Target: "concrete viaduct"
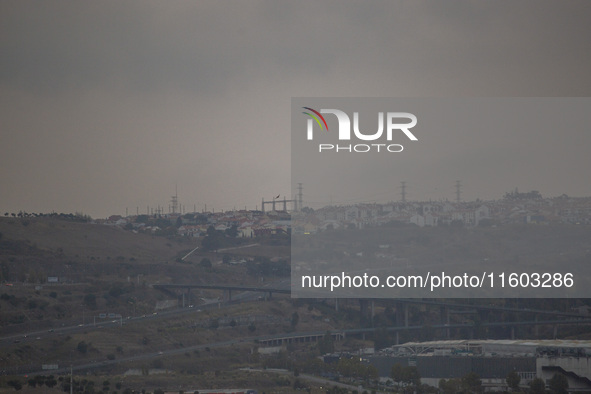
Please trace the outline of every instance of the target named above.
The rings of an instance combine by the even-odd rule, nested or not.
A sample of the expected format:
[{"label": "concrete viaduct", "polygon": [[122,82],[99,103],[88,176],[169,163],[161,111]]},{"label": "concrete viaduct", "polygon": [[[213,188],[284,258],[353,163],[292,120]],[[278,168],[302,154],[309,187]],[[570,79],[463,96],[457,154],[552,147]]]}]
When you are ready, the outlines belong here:
[{"label": "concrete viaduct", "polygon": [[[554,326],[554,334],[556,338],[559,325],[587,324],[591,323],[589,316],[570,312],[552,311],[545,310],[460,303],[445,301],[438,301],[434,299],[395,299],[399,320],[402,324],[396,327],[389,328],[390,331],[415,330],[419,327],[409,325],[409,305],[425,305],[440,308],[441,324],[432,326],[432,328],[445,330],[446,337],[450,337],[450,328],[475,328],[469,324],[450,324],[450,315],[454,313],[478,313],[495,312],[514,313],[520,316],[528,316],[523,321],[482,323],[480,327],[497,327],[502,326],[511,327],[511,338],[514,339],[515,333],[515,327],[527,325],[535,327],[536,333],[539,326],[548,325]],[[153,284],[152,287],[177,297],[179,296],[175,291],[181,290],[184,304],[186,293],[191,297],[191,289],[199,289],[222,290],[226,292],[228,301],[232,301],[232,292],[255,292],[267,294],[270,299],[274,293],[283,294],[291,294],[291,289],[287,288],[272,287],[212,284]],[[374,312],[376,299],[365,298],[358,299],[361,315],[374,317]],[[562,320],[542,320],[541,316],[550,316]],[[339,309],[339,299],[334,299],[335,309]],[[313,337],[318,336],[314,333]]]}]

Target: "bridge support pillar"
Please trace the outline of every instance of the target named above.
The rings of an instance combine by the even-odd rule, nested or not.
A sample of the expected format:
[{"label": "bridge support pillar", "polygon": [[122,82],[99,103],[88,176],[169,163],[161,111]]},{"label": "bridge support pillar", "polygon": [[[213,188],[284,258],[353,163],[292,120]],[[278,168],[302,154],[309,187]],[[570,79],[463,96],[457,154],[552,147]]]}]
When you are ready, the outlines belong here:
[{"label": "bridge support pillar", "polygon": [[409,309],[408,304],[404,304],[404,326],[407,327],[409,326]]},{"label": "bridge support pillar", "polygon": [[408,327],[409,323],[409,315],[408,304],[398,302],[397,304],[396,302],[396,316],[397,326],[402,326],[402,322],[404,322],[404,327]]},{"label": "bridge support pillar", "polygon": [[359,299],[360,311],[360,313],[362,321],[367,318],[367,308],[368,310],[367,300],[365,299]]}]

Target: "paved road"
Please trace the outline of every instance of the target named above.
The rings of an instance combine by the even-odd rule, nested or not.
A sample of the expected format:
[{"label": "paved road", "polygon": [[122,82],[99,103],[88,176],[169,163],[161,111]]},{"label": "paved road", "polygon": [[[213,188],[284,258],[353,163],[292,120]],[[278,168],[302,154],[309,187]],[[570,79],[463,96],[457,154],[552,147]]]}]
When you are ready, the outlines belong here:
[{"label": "paved road", "polygon": [[[246,291],[238,294],[232,297],[232,302],[212,300],[192,307],[179,308],[172,310],[137,316],[133,316],[114,319],[114,318],[99,319],[98,317],[88,317],[87,320],[91,319],[92,323],[55,327],[50,329],[33,331],[0,337],[0,346],[5,347],[12,343],[33,342],[41,339],[63,335],[90,331],[110,327],[115,327],[130,324],[143,322],[147,320],[167,318],[184,314],[194,313],[198,310],[216,309],[237,303],[256,300],[260,297],[260,293]],[[285,286],[287,279],[282,281],[268,284],[262,287],[273,287],[277,285]],[[60,320],[54,320],[55,323],[60,323]]]}]

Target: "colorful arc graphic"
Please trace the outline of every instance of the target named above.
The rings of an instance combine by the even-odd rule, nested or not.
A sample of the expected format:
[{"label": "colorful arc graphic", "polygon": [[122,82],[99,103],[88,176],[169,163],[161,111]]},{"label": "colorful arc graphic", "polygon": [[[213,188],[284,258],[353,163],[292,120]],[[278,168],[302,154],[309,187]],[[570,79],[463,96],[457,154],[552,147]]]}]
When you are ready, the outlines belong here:
[{"label": "colorful arc graphic", "polygon": [[321,119],[325,126],[327,131],[328,131],[328,127],[326,122],[323,116],[317,111],[311,108],[307,107],[302,107],[314,113],[316,115],[311,114],[307,112],[302,112],[307,115],[308,115],[314,119],[317,122],[321,129],[323,129],[323,127],[318,118],[318,117]]}]

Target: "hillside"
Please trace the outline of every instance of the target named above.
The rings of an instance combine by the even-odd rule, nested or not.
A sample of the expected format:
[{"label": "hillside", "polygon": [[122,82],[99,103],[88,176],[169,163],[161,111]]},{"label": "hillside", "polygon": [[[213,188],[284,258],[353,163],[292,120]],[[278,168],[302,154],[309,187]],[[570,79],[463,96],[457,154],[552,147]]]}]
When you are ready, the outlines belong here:
[{"label": "hillside", "polygon": [[[512,311],[460,311],[449,317],[449,323],[469,325],[453,329],[433,330],[442,320],[442,307],[410,304],[407,309],[395,299],[374,300],[371,307],[357,299],[324,300],[308,299],[291,299],[285,294],[274,294],[269,300],[264,293],[234,294],[233,302],[228,302],[228,291],[179,288],[171,292],[159,291],[153,284],[200,284],[263,285],[289,281],[289,240],[288,236],[248,239],[225,239],[229,245],[217,252],[203,252],[199,238],[152,236],[114,227],[46,218],[0,218],[0,346],[0,369],[7,377],[0,377],[0,389],[10,390],[9,383],[17,374],[23,385],[30,384],[21,376],[32,371],[39,372],[44,363],[61,367],[58,386],[67,391],[67,365],[85,365],[73,382],[91,382],[106,393],[116,389],[130,392],[163,387],[180,392],[179,387],[255,387],[276,392],[289,392],[298,379],[252,374],[255,368],[284,368],[305,372],[317,372],[326,367],[316,357],[333,349],[355,351],[379,343],[383,346],[400,341],[465,338],[471,335],[503,339],[512,335],[507,327],[479,327],[486,321],[512,321],[520,318]],[[475,260],[517,261],[526,262],[545,259],[556,261],[588,260],[591,227],[579,226],[550,227],[424,228],[404,226],[388,228],[371,228],[364,231],[327,231],[310,240],[311,247],[321,250],[331,244],[350,257],[362,252],[377,259],[394,257],[416,261]],[[279,353],[259,354],[258,349],[269,346],[260,339],[267,336],[286,335],[364,327],[369,328],[401,326],[406,318],[411,326],[424,328],[393,335],[381,330],[333,343],[325,340],[285,344]],[[587,305],[586,300],[572,299],[470,299],[459,302],[521,309],[525,311],[541,309],[572,312]],[[556,336],[553,325],[518,327],[516,335],[523,338],[552,338]],[[560,327],[559,337],[587,338],[591,329],[586,325]],[[44,390],[40,385],[23,388],[29,392]],[[48,283],[48,277],[59,277],[58,283]],[[196,247],[200,247],[186,259],[180,259]]]},{"label": "hillside", "polygon": [[[157,283],[218,283],[255,284],[260,278],[251,267],[230,265],[221,262],[229,256],[240,255],[241,249],[233,249],[227,252],[232,254],[195,251],[185,260],[180,259],[200,244],[197,238],[189,238],[156,236],[124,230],[118,227],[68,221],[59,218],[0,218],[0,278],[3,284],[1,305],[2,313],[1,326],[4,333],[28,329],[35,326],[52,327],[56,321],[82,320],[81,314],[86,313],[90,316],[99,312],[108,312],[129,316],[154,313],[159,302],[170,299],[171,295],[152,289],[150,285]],[[276,254],[271,246],[256,246],[244,249],[246,259],[257,259],[253,253],[273,258]],[[187,302],[195,303],[201,298],[215,298],[224,296],[222,291],[194,291]],[[58,283],[48,283],[49,277],[58,279]],[[278,253],[285,256],[285,246]]]},{"label": "hillside", "polygon": [[[228,299],[222,290],[179,290],[176,294],[164,293],[150,286],[156,283],[197,283],[260,284],[263,279],[267,283],[287,279],[285,270],[290,249],[285,239],[260,240],[243,245],[239,243],[217,253],[198,250],[184,260],[180,258],[199,245],[199,239],[152,236],[107,226],[74,222],[53,218],[0,218],[0,261],[2,280],[0,291],[0,374],[0,393],[18,380],[23,386],[23,392],[40,392],[44,379],[41,375],[37,386],[21,376],[30,371],[39,371],[44,363],[63,367],[97,363],[90,376],[74,377],[74,385],[94,384],[104,392],[120,389],[140,391],[145,388],[174,387],[182,382],[185,387],[266,386],[278,392],[290,392],[294,379],[241,372],[241,366],[285,366],[284,355],[263,357],[255,351],[259,345],[254,337],[294,331],[329,330],[339,325],[352,327],[349,312],[338,312],[323,304],[308,304],[291,300],[285,295],[273,295],[273,300],[265,301],[257,294],[237,304],[214,301]],[[319,354],[316,344],[308,344],[299,357]],[[56,374],[57,386],[67,391],[67,382],[63,371]],[[348,344],[355,348],[368,346],[352,339]],[[228,260],[246,259],[249,263],[229,264]],[[59,277],[59,283],[49,283],[47,277]],[[280,277],[273,267],[282,267]],[[185,292],[185,305],[181,301],[181,292]],[[122,317],[104,318],[111,314]]]},{"label": "hillside", "polygon": [[133,258],[144,263],[161,262],[166,260],[183,250],[192,248],[196,246],[196,242],[191,242],[187,239],[171,241],[163,237],[159,237],[143,234],[138,234],[113,226],[96,225],[88,223],[82,223],[53,218],[36,218],[28,219],[0,218],[0,231],[3,235],[3,240],[21,241],[26,243],[46,252],[51,252],[68,259],[94,260],[98,261],[121,256],[127,259]]}]

